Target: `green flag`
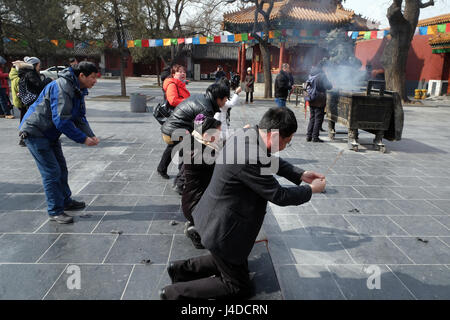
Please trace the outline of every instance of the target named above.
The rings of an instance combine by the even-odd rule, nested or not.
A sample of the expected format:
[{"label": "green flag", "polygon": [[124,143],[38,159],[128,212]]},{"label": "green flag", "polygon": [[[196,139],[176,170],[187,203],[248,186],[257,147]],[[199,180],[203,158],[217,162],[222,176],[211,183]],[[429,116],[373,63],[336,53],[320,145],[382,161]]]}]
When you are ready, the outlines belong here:
[{"label": "green flag", "polygon": [[275,30],[274,33],[274,38],[280,38],[282,34],[281,35],[281,31],[277,30]]},{"label": "green flag", "polygon": [[242,41],[248,41],[248,33],[242,33],[241,36]]},{"label": "green flag", "polygon": [[178,39],[171,39],[171,44],[173,45],[177,45],[178,43]]},{"label": "green flag", "polygon": [[142,40],[136,40],[134,41],[135,47],[142,48]]},{"label": "green flag", "polygon": [[446,31],[446,24],[441,24],[437,26],[438,32],[441,33],[445,33]]},{"label": "green flag", "polygon": [[365,32],[364,37],[365,40],[370,40],[371,38],[371,32]]},{"label": "green flag", "polygon": [[64,47],[65,47],[67,41],[65,40],[59,40],[59,46]]}]

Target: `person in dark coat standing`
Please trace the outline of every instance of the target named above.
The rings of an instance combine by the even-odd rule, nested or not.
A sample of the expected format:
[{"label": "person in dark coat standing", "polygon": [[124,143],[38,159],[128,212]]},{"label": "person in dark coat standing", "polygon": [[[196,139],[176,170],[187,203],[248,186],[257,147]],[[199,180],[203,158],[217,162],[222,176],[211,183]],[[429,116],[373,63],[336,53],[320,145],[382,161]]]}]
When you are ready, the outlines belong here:
[{"label": "person in dark coat standing", "polygon": [[307,82],[315,87],[314,90],[317,91],[315,99],[310,100],[308,97],[310,108],[310,120],[309,125],[307,131],[307,142],[316,142],[323,143],[324,141],[319,138],[321,128],[324,120],[326,103],[327,103],[326,91],[332,89],[332,85],[328,79],[323,69],[323,64],[321,63],[317,66],[312,68],[311,74]]},{"label": "person in dark coat standing", "polygon": [[244,82],[244,86],[246,94],[246,104],[248,104],[249,100],[249,95],[250,97],[250,103],[253,103],[254,87],[254,83],[255,79],[252,73],[252,69],[248,67]]},{"label": "person in dark coat standing", "polygon": [[219,65],[215,74],[215,81],[216,83],[220,81],[223,77],[226,77],[226,75],[225,71],[224,71],[222,66]]},{"label": "person in dark coat standing", "polygon": [[290,65],[286,63],[282,65],[282,70],[277,76],[275,82],[275,100],[278,107],[286,107],[286,102],[293,85],[293,78],[290,72]]},{"label": "person in dark coat standing", "polygon": [[194,124],[195,130],[192,132],[190,162],[184,164],[185,170],[185,186],[182,198],[182,207],[183,213],[188,222],[185,224],[185,235],[192,241],[194,246],[198,249],[204,249],[199,235],[195,228],[194,220],[192,216],[192,212],[200,200],[203,194],[207,188],[211,180],[214,170],[215,165],[214,161],[208,161],[205,157],[205,153],[214,157],[220,151],[221,145],[220,140],[222,123],[212,117],[207,117],[201,114],[196,117]]},{"label": "person in dark coat standing", "polygon": [[[262,226],[266,212],[268,201],[280,206],[289,206],[300,205],[309,201],[314,193],[324,192],[326,184],[325,176],[317,173],[304,171],[270,154],[283,150],[291,141],[298,128],[297,120],[293,111],[287,108],[271,108],[263,117],[259,125],[236,134],[229,140],[216,160],[216,165],[211,182],[200,201],[194,210],[193,215],[197,230],[201,237],[203,246],[210,251],[210,255],[171,263],[167,270],[173,284],[159,291],[162,300],[247,298],[253,293],[249,277],[248,258]],[[273,175],[274,174],[284,177],[296,185],[295,187],[282,187]],[[300,186],[302,181],[311,185]]]}]

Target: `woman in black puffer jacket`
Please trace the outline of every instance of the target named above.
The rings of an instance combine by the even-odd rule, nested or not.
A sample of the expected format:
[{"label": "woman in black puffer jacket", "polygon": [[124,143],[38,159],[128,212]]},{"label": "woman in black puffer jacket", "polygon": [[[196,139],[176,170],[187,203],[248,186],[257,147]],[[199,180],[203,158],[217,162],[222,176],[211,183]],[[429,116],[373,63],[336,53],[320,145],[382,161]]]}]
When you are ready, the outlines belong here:
[{"label": "woman in black puffer jacket", "polygon": [[24,60],[25,64],[21,68],[19,71],[19,76],[20,80],[19,83],[23,81],[25,82],[27,91],[28,91],[32,94],[37,95],[34,101],[26,103],[22,101],[27,109],[31,104],[35,102],[40,94],[47,84],[49,84],[52,80],[48,78],[41,76],[40,71],[41,62],[38,58],[34,57],[25,57]]},{"label": "woman in black puffer jacket", "polygon": [[201,114],[196,117],[194,129],[192,133],[191,146],[191,162],[184,164],[185,186],[182,197],[182,207],[184,216],[188,221],[185,228],[185,235],[190,238],[196,248],[203,249],[200,237],[195,228],[192,213],[204,193],[209,185],[213,174],[215,165],[213,161],[207,161],[205,155],[215,158],[220,149],[221,122],[210,117]]}]

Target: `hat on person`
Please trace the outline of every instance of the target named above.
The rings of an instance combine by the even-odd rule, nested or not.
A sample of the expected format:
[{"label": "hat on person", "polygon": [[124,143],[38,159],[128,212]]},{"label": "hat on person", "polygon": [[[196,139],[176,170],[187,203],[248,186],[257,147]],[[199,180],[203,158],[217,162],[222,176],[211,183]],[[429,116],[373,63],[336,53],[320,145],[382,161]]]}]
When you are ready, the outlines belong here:
[{"label": "hat on person", "polygon": [[248,71],[252,71],[252,68],[250,67],[246,70]]},{"label": "hat on person", "polygon": [[40,63],[41,63],[40,59],[39,59],[36,57],[25,57],[24,60],[24,62],[29,64],[36,65]]},{"label": "hat on person", "polygon": [[212,128],[214,129],[218,128],[221,124],[221,122],[211,117],[207,117],[203,114],[199,114],[195,119],[194,123],[195,131],[199,132],[204,133],[210,129]]}]

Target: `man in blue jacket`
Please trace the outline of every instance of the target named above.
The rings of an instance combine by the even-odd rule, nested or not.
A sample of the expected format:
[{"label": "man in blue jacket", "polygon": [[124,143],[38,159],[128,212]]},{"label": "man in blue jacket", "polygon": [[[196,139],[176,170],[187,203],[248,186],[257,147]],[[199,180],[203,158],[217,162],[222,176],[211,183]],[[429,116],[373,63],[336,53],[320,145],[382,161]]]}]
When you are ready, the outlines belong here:
[{"label": "man in blue jacket", "polygon": [[76,201],[71,198],[71,192],[68,182],[68,172],[59,137],[64,134],[75,142],[89,146],[96,146],[99,142],[92,131],[85,117],[86,111],[84,98],[96,83],[98,70],[94,64],[89,62],[82,62],[77,65],[66,69],[59,74],[59,78],[45,87],[34,104],[30,106],[20,125],[20,134],[35,160],[42,177],[45,192],[48,206],[48,212],[51,221],[55,221],[61,224],[73,223],[73,218],[64,212],[85,208],[85,203]]}]

